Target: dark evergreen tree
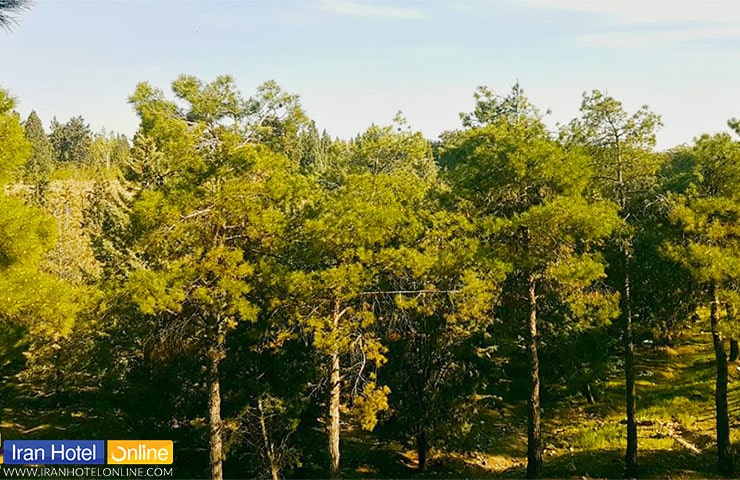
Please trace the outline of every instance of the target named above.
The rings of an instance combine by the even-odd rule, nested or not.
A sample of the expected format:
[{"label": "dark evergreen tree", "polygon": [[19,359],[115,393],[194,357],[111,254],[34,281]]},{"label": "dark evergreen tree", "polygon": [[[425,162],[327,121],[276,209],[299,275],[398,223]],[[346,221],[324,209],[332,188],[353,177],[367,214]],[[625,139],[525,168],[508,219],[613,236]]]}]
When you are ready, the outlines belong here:
[{"label": "dark evergreen tree", "polygon": [[709,317],[715,356],[716,374],[715,398],[716,420],[716,436],[719,472],[723,475],[732,475],[734,470],[730,436],[730,425],[728,403],[728,366],[725,329],[722,312],[722,304],[734,300],[736,287],[740,280],[740,193],[740,142],[734,141],[729,134],[719,134],[712,136],[704,135],[697,140],[688,157],[677,159],[687,181],[679,192],[669,192],[667,202],[670,208],[669,218],[679,229],[674,240],[665,246],[666,255],[684,267],[690,274],[695,283],[694,292],[700,304],[709,307]]},{"label": "dark evergreen tree", "polygon": [[54,166],[54,157],[53,148],[45,132],[41,121],[35,111],[32,111],[24,124],[25,135],[31,144],[32,148],[32,153],[26,162],[24,168],[24,174],[25,180],[33,185],[33,193],[32,197],[35,203],[44,204],[45,193],[49,182],[49,177]]},{"label": "dark evergreen tree", "polygon": [[55,152],[56,161],[61,164],[67,164],[74,163],[81,165],[88,164],[91,158],[91,148],[93,140],[93,136],[88,124],[86,124],[82,116],[72,117],[67,123],[62,124],[58,122],[56,118],[53,119],[51,125],[52,130],[49,137]]}]

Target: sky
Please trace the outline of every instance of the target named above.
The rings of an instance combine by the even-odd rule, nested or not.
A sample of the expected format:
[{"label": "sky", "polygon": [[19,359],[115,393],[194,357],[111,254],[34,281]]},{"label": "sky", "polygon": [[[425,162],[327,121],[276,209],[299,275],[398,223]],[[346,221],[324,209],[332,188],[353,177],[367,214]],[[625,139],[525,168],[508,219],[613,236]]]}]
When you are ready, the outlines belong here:
[{"label": "sky", "polygon": [[306,113],[333,136],[349,138],[365,130],[371,124],[389,124],[397,111],[402,111],[412,127],[433,140],[443,131],[460,127],[459,112],[472,111],[474,89],[481,84],[504,96],[518,80],[530,100],[543,111],[552,111],[545,119],[553,127],[577,116],[583,92],[598,88],[621,101],[630,113],[645,104],[662,116],[664,126],[658,133],[659,149],[687,142],[705,132],[727,131],[726,120],[740,116],[740,0],[447,0],[413,1],[319,0],[38,0],[17,18],[18,24],[9,31],[0,30],[0,88],[8,89],[18,100],[17,109],[23,117],[35,109],[47,128],[53,116],[62,121],[81,114],[95,132],[103,128],[132,136],[139,122],[127,100],[138,82],[146,81],[168,92],[170,83],[180,74],[191,74],[208,81],[221,74],[232,74],[246,97],[265,81],[276,80],[286,91],[299,94]]}]

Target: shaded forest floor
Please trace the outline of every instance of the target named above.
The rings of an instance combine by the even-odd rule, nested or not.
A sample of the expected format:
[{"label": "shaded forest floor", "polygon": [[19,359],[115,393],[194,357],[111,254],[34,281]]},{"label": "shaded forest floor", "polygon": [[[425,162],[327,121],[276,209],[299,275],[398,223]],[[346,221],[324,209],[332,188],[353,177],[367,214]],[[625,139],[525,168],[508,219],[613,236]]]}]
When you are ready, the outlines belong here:
[{"label": "shaded forest floor", "polygon": [[[714,413],[714,364],[710,333],[697,331],[687,335],[672,347],[640,347],[637,352],[638,370],[637,394],[640,478],[715,478]],[[356,431],[345,432],[342,441],[342,477],[350,478],[523,478],[525,473],[526,431],[526,415],[524,402],[494,410],[482,410],[468,433],[453,450],[432,450],[428,471],[421,473],[416,472],[416,457],[411,445],[382,441],[372,433]],[[626,444],[623,407],[624,382],[620,375],[603,384],[596,403],[591,405],[581,396],[543,405],[544,476],[549,478],[598,477],[619,478],[624,476],[623,457]],[[114,420],[115,415],[99,416],[105,402],[100,398],[88,398],[90,408],[83,407],[78,397],[75,407],[66,408],[48,404],[48,400],[35,401],[15,395],[12,378],[5,377],[2,386],[0,429],[4,438],[130,438],[140,433],[131,431],[130,426]],[[740,366],[730,365],[730,416],[736,456],[740,451]],[[203,465],[205,450],[198,455],[176,460],[176,472],[198,472]],[[324,477],[321,466],[305,466],[295,474],[299,477]],[[7,370],[9,358],[4,354],[0,361]],[[180,442],[199,444],[196,440],[182,438]]]},{"label": "shaded forest floor", "polygon": [[[682,338],[674,347],[640,347],[637,352],[637,406],[640,478],[715,478],[716,450],[714,443],[714,360],[710,333],[697,331]],[[348,477],[439,478],[524,478],[526,462],[526,421],[524,405],[508,405],[502,410],[482,412],[458,452],[433,450],[427,473],[416,473],[416,456],[410,446],[378,443],[371,435],[358,433],[345,436],[343,447],[344,475]],[[624,476],[623,466],[626,443],[624,404],[624,379],[616,376],[604,385],[596,404],[589,404],[582,396],[543,406],[544,476],[549,478],[594,477],[620,478]],[[737,455],[740,436],[740,368],[731,364],[729,396],[732,439]]]}]

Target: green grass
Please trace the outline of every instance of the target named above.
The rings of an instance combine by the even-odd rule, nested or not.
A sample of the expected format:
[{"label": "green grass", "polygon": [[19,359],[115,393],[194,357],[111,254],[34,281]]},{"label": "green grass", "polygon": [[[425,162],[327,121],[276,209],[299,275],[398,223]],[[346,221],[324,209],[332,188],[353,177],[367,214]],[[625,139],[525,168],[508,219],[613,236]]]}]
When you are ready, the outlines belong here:
[{"label": "green grass", "polygon": [[[714,439],[714,358],[709,333],[690,332],[672,348],[640,348],[637,352],[637,408],[640,478],[717,478]],[[526,421],[524,404],[508,405],[501,411],[482,411],[469,436],[469,445],[456,451],[434,451],[428,472],[422,475],[414,472],[415,457],[412,451],[400,445],[378,445],[371,455],[363,442],[345,441],[343,459],[347,476],[457,478],[523,478],[526,459]],[[619,375],[604,384],[597,404],[591,405],[578,396],[553,405],[543,405],[544,476],[551,478],[574,478],[578,477],[617,478],[624,476],[623,464],[626,436],[624,421],[624,381]],[[729,398],[733,442],[740,443],[740,389],[737,384],[738,370],[731,364]],[[394,454],[383,455],[384,449],[390,449]]]},{"label": "green grass", "polygon": [[[714,413],[714,362],[709,334],[696,332],[687,336],[673,348],[640,348],[637,353],[638,388],[637,417],[638,421],[640,478],[715,478]],[[481,410],[466,438],[444,451],[431,451],[428,471],[422,475],[415,471],[416,458],[412,448],[397,442],[381,441],[374,434],[357,430],[345,432],[342,441],[342,476],[353,478],[522,478],[525,472],[526,438],[526,407],[522,401],[497,410]],[[580,396],[543,406],[544,476],[550,478],[618,478],[624,476],[623,461],[626,440],[623,409],[624,385],[620,375],[602,384],[597,404],[590,405]],[[23,404],[12,404],[12,393],[5,383],[1,427],[5,438],[45,438],[71,436],[82,438],[86,436],[107,437],[112,427],[123,430],[126,425],[99,424],[92,416],[94,412],[81,404],[65,409],[52,409],[41,400],[21,399]],[[737,367],[732,364],[729,396],[733,443],[740,445],[740,393]],[[323,465],[307,465],[298,473],[303,477],[324,477]],[[317,445],[324,442],[323,432],[317,432]]]},{"label": "green grass", "polygon": [[595,424],[590,428],[580,428],[574,433],[571,444],[576,450],[603,450],[626,444],[626,433],[623,426],[618,424],[609,423],[602,425]]}]

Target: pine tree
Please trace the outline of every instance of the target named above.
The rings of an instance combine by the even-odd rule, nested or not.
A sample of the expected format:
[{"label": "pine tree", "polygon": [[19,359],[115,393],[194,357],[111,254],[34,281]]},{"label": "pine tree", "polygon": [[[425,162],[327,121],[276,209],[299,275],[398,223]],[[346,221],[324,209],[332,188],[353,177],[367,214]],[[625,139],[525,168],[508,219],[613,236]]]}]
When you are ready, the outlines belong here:
[{"label": "pine tree", "polygon": [[25,179],[34,186],[34,193],[33,197],[36,203],[40,204],[44,203],[46,189],[48,188],[49,178],[54,166],[53,148],[45,132],[41,121],[35,111],[32,111],[24,124],[24,128],[26,137],[32,145],[32,154],[25,164]]},{"label": "pine tree", "polygon": [[54,149],[55,159],[60,165],[69,164],[86,165],[90,163],[91,157],[91,147],[93,139],[92,131],[82,116],[72,117],[68,122],[63,124],[58,122],[56,118],[52,119],[51,128],[51,132],[49,136],[50,141]]},{"label": "pine tree", "polygon": [[[376,371],[386,360],[387,347],[383,345],[378,323],[384,313],[377,308],[376,297],[389,295],[387,287],[380,280],[384,260],[399,246],[412,244],[426,231],[417,214],[432,185],[434,168],[429,145],[418,132],[398,132],[395,127],[372,127],[347,144],[343,154],[313,179],[324,186],[315,188],[310,215],[299,228],[300,259],[295,262],[301,267],[292,273],[290,304],[300,327],[310,336],[313,347],[326,366],[326,378],[328,382],[327,429],[330,457],[330,475],[337,476],[340,468],[341,405],[347,396],[359,407],[362,427],[371,429],[376,425],[378,412],[387,409],[388,387],[379,384]],[[415,288],[397,285],[396,289],[406,290]]]},{"label": "pine tree", "polygon": [[702,303],[710,307],[710,321],[716,365],[715,407],[716,411],[716,439],[718,451],[718,470],[723,475],[732,475],[734,468],[730,437],[730,429],[728,405],[728,374],[727,353],[723,336],[722,311],[723,289],[732,289],[740,279],[740,163],[740,144],[727,134],[719,134],[712,136],[704,135],[697,140],[688,157],[677,157],[681,164],[679,169],[688,180],[679,191],[669,192],[670,219],[679,229],[674,240],[666,244],[665,249],[667,256],[686,268],[698,286],[697,293]]},{"label": "pine tree", "polygon": [[303,202],[293,193],[303,185],[294,172],[298,165],[247,137],[251,127],[247,106],[230,77],[222,76],[207,85],[194,77],[181,76],[171,84],[175,96],[188,107],[183,109],[146,83],[139,84],[130,100],[139,115],[141,122],[128,175],[142,186],[132,203],[128,231],[136,261],[133,270],[125,276],[123,289],[138,312],[151,320],[159,332],[167,338],[174,324],[180,334],[167,339],[205,361],[205,383],[207,387],[210,476],[216,480],[223,478],[225,424],[222,415],[221,366],[227,355],[227,339],[240,323],[256,322],[259,313],[258,302],[252,295],[254,279],[261,275],[262,259],[276,254],[284,237],[288,216],[300,212]]},{"label": "pine tree", "polygon": [[590,93],[584,93],[581,108],[581,117],[575,120],[562,132],[570,146],[583,149],[590,156],[594,173],[592,186],[597,196],[609,199],[618,205],[623,223],[617,242],[618,258],[613,262],[619,266],[611,269],[612,278],[621,277],[616,286],[621,293],[626,389],[627,446],[625,458],[627,475],[635,475],[637,467],[637,426],[635,417],[636,399],[633,329],[635,304],[633,299],[634,289],[634,244],[650,226],[648,222],[643,222],[647,205],[654,201],[657,191],[657,175],[660,157],[650,152],[655,144],[655,132],[661,125],[660,117],[644,106],[631,115],[626,112],[619,101],[595,89]]},{"label": "pine tree", "polygon": [[0,0],[0,28],[9,29],[12,25],[17,23],[15,18],[15,14],[30,7],[30,0]]},{"label": "pine tree", "polygon": [[605,278],[605,262],[599,250],[604,241],[618,225],[617,206],[609,201],[590,202],[584,193],[592,174],[586,158],[576,152],[567,152],[549,136],[538,112],[527,100],[517,84],[508,97],[497,97],[483,89],[474,113],[462,117],[472,128],[446,134],[441,159],[462,208],[475,215],[482,229],[481,235],[492,240],[491,254],[511,264],[508,285],[503,293],[514,306],[501,314],[523,326],[529,375],[527,478],[540,476],[542,465],[540,346],[541,326],[544,319],[557,323],[593,321],[607,323],[614,314],[614,297],[594,287]]},{"label": "pine tree", "polygon": [[53,219],[37,208],[26,205],[20,200],[5,194],[5,187],[11,172],[25,163],[32,152],[32,146],[26,138],[17,113],[13,111],[14,101],[6,92],[0,89],[0,173],[0,293],[0,323],[4,325],[19,326],[30,333],[46,340],[68,332],[82,303],[74,289],[45,270],[45,256],[54,243],[56,230]]}]

